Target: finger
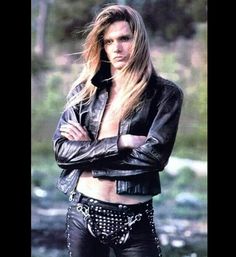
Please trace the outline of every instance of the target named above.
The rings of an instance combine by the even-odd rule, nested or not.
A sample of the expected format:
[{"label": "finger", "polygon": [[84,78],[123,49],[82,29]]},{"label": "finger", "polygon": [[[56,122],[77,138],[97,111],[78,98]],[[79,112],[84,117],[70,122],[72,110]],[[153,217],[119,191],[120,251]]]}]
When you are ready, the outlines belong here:
[{"label": "finger", "polygon": [[76,127],[80,132],[81,133],[85,136],[87,136],[88,132],[86,131],[88,130],[84,128],[86,127],[82,127],[80,124],[80,123],[72,121],[73,120],[68,120],[68,124],[69,123]]},{"label": "finger", "polygon": [[61,130],[67,132],[71,134],[74,138],[77,137],[81,136],[81,133],[79,129],[78,131],[78,128],[73,125],[69,124],[65,124],[67,125],[62,125],[61,128]]},{"label": "finger", "polygon": [[74,139],[78,137],[78,134],[82,134],[81,133],[77,131],[78,130],[72,128],[72,126],[68,125],[65,126],[65,125],[61,127],[60,130],[60,131],[65,133],[68,134],[74,138]]},{"label": "finger", "polygon": [[68,120],[68,123],[74,126],[80,130],[83,131],[84,130],[82,126],[80,125],[81,124],[72,120]]},{"label": "finger", "polygon": [[60,129],[60,131],[64,132],[64,133],[68,134],[73,137],[73,140],[91,140],[88,134],[85,130],[83,131],[85,132],[81,133],[78,128],[73,125],[67,124],[66,125],[62,125]]},{"label": "finger", "polygon": [[68,133],[65,132],[61,132],[61,135],[68,139],[68,140],[73,141],[74,140],[73,136]]}]

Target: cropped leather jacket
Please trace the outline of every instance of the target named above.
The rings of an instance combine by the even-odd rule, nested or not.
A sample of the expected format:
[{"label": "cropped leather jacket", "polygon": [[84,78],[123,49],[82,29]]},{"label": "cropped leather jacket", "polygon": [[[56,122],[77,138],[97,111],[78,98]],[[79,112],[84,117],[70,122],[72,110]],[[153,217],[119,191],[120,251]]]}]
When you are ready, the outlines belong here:
[{"label": "cropped leather jacket", "polygon": [[[100,69],[91,81],[97,88],[96,94],[93,96],[90,104],[81,103],[65,110],[60,117],[57,127],[53,136],[53,147],[57,164],[62,170],[58,180],[57,187],[66,194],[70,194],[75,188],[79,178],[83,170],[91,170],[92,176],[96,178],[102,178],[116,181],[116,194],[158,195],[161,191],[159,172],[163,170],[167,163],[170,155],[172,151],[176,136],[183,98],[183,92],[176,84],[153,73],[142,96],[142,104],[126,118],[121,121],[119,125],[119,131],[117,136],[101,139],[97,139],[101,121],[106,104],[108,100],[109,90],[111,83],[106,80],[108,74]],[[68,119],[76,121],[87,128],[91,141],[70,141],[61,135],[60,130],[61,125],[67,123]],[[134,149],[128,150],[118,150],[118,143],[119,135],[124,134],[143,135],[147,137],[144,144]],[[74,89],[74,93],[79,92],[83,85],[79,85]]]}]

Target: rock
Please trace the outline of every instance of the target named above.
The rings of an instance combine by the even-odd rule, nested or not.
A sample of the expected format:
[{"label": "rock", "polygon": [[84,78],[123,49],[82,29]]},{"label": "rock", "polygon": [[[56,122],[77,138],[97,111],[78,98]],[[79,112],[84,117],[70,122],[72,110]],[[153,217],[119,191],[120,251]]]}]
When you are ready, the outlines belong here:
[{"label": "rock", "polygon": [[188,192],[182,192],[180,193],[176,196],[175,201],[178,203],[176,204],[194,207],[201,207],[201,203],[197,197],[196,197],[192,194]]},{"label": "rock", "polygon": [[177,175],[180,170],[187,167],[194,171],[197,175],[202,176],[206,176],[207,174],[207,162],[203,161],[194,160],[188,159],[182,159],[175,157],[171,157],[170,156],[169,161],[165,169],[167,172],[173,175]]}]

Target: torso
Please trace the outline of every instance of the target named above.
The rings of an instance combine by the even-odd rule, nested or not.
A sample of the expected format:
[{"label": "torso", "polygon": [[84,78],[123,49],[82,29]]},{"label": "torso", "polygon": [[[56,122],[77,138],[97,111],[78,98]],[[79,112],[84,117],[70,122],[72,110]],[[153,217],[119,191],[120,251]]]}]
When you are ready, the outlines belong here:
[{"label": "torso", "polygon": [[[152,198],[148,194],[147,196],[139,195],[118,195],[116,192],[116,181],[112,180],[94,178],[91,173],[91,171],[84,171],[81,175],[77,185],[77,191],[78,191],[90,197],[104,201],[108,202],[117,203],[134,204],[146,201]],[[114,100],[116,95],[113,90],[110,97],[102,119],[102,121],[99,132],[98,139],[103,139],[101,138],[117,136],[118,132],[119,124],[119,119],[114,119],[114,114],[112,114],[109,107]]]}]

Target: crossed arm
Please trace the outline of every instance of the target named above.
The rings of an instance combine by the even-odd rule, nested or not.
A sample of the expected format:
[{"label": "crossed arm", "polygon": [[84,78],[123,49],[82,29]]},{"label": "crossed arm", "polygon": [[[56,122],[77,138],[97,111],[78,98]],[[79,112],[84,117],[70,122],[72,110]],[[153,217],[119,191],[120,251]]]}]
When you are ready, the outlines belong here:
[{"label": "crossed arm", "polygon": [[[87,130],[86,127],[82,127],[79,123],[68,119],[68,123],[63,125],[60,127],[61,135],[71,141],[91,141],[91,138],[90,138]],[[121,135],[118,140],[118,149],[121,150],[128,149],[132,149],[136,148],[140,146],[145,143],[146,137],[147,136],[141,136],[135,135],[128,134],[124,135]]]},{"label": "crossed arm", "polygon": [[153,120],[148,132],[147,136],[133,135],[129,134],[92,140],[89,136],[87,129],[79,124],[73,108],[64,112],[61,117],[53,138],[55,156],[59,167],[66,169],[88,169],[123,170],[128,170],[132,171],[137,169],[145,171],[162,171],[167,163],[173,147],[177,131],[181,108],[182,100],[182,92],[177,90],[159,104],[156,115]]}]

